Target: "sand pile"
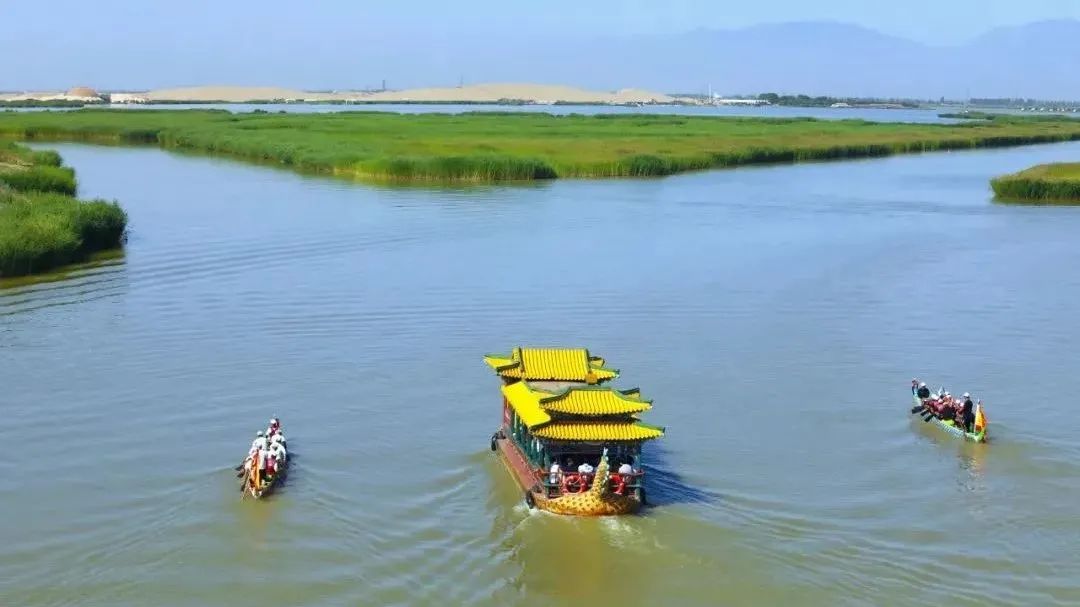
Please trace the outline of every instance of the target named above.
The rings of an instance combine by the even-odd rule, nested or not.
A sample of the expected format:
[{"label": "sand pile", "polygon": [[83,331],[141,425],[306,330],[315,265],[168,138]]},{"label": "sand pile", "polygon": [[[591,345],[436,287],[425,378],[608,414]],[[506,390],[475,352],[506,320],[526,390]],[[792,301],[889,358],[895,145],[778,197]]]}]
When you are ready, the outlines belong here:
[{"label": "sand pile", "polygon": [[567,86],[530,84],[502,83],[440,88],[424,88],[396,91],[319,93],[274,87],[206,86],[154,90],[143,95],[151,101],[215,101],[244,102],[279,99],[294,101],[318,101],[347,100],[369,102],[428,102],[493,103],[503,101],[520,101],[532,103],[669,103],[675,100],[671,96],[634,89],[625,89],[614,93],[590,91]]}]

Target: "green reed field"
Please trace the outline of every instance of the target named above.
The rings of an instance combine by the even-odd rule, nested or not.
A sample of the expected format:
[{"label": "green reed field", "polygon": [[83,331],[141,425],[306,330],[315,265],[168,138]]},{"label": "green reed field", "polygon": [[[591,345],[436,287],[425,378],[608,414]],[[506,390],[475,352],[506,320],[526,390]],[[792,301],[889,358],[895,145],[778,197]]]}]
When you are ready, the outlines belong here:
[{"label": "green reed field", "polygon": [[75,199],[76,185],[74,171],[61,165],[60,156],[53,151],[38,152],[10,143],[0,144],[0,278],[40,273],[59,266],[82,260],[94,252],[119,247],[126,227],[126,213],[115,204],[102,201],[83,201]]},{"label": "green reed field", "polygon": [[530,180],[563,177],[636,177],[668,175],[685,171],[752,164],[867,157],[916,152],[1080,140],[1080,121],[1000,117],[954,125],[934,124],[874,123],[856,120],[773,119],[655,115],[555,116],[537,113],[396,114],[373,112],[310,114],[229,113],[222,110],[117,110],[89,109],[66,112],[0,112],[0,137],[28,140],[61,140],[124,144],[147,144],[271,163],[306,171],[340,175],[364,180],[413,182]]},{"label": "green reed field", "polygon": [[997,198],[1010,201],[1036,203],[1080,204],[1080,163],[1054,163],[1038,165],[1022,171],[992,179],[991,184]]}]

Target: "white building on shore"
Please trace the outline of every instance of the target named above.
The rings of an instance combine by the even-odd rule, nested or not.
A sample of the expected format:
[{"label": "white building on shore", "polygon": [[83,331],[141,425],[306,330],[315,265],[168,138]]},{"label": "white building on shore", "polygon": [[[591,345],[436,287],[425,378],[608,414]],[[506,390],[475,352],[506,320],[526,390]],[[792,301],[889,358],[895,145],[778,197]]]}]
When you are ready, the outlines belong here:
[{"label": "white building on shore", "polygon": [[150,99],[143,94],[139,93],[111,93],[109,99],[111,104],[116,104],[149,103]]}]

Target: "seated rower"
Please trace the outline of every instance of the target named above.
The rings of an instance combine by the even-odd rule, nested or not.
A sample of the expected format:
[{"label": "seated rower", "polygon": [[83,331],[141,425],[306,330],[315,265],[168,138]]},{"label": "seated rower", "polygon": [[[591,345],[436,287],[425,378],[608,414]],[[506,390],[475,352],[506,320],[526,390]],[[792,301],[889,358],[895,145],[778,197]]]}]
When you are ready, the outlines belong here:
[{"label": "seated rower", "polygon": [[278,459],[276,453],[272,452],[268,452],[266,466],[266,473],[268,478],[272,477],[277,474],[278,470]]},{"label": "seated rower", "polygon": [[270,444],[281,444],[284,446],[286,445],[286,441],[282,432],[278,429],[270,438]]},{"label": "seated rower", "polygon": [[942,398],[935,414],[938,418],[944,421],[950,421],[955,419],[956,408],[952,398],[947,394]]},{"label": "seated rower", "polygon": [[276,442],[271,444],[270,449],[270,453],[276,457],[280,465],[284,465],[287,458],[287,452],[284,445],[280,442]]},{"label": "seated rower", "polygon": [[258,431],[255,439],[253,440],[251,448],[254,450],[264,449],[268,446],[268,441],[263,431]]}]

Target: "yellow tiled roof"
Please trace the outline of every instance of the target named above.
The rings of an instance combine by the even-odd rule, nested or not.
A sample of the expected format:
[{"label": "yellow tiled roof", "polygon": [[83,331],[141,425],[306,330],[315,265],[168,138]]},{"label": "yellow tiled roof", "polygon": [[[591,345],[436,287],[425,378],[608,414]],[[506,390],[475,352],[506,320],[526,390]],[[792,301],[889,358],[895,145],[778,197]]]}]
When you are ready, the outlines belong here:
[{"label": "yellow tiled roof", "polygon": [[640,392],[636,389],[621,391],[610,388],[599,388],[591,387],[581,388],[571,387],[561,393],[541,398],[539,404],[543,409],[559,413],[590,416],[615,415],[639,413],[651,409],[651,402],[640,398]]},{"label": "yellow tiled roof", "polygon": [[500,355],[486,355],[483,360],[497,372],[504,368],[517,366],[517,362],[513,358]]},{"label": "yellow tiled roof", "polygon": [[532,431],[534,435],[541,438],[561,440],[599,442],[612,441],[637,441],[653,439],[661,437],[664,433],[663,429],[639,423],[629,422],[554,422]]},{"label": "yellow tiled roof", "polygon": [[531,390],[525,382],[515,382],[501,387],[503,395],[525,425],[531,429],[551,421],[551,417],[540,407],[539,400],[541,395]]},{"label": "yellow tiled roof", "polygon": [[590,356],[586,349],[525,348],[519,347],[514,349],[510,356],[498,355],[489,355],[484,357],[485,362],[501,376],[514,379],[566,381],[587,381],[591,379],[597,382],[613,379],[618,376],[618,371],[604,367],[605,361],[599,357]]}]

